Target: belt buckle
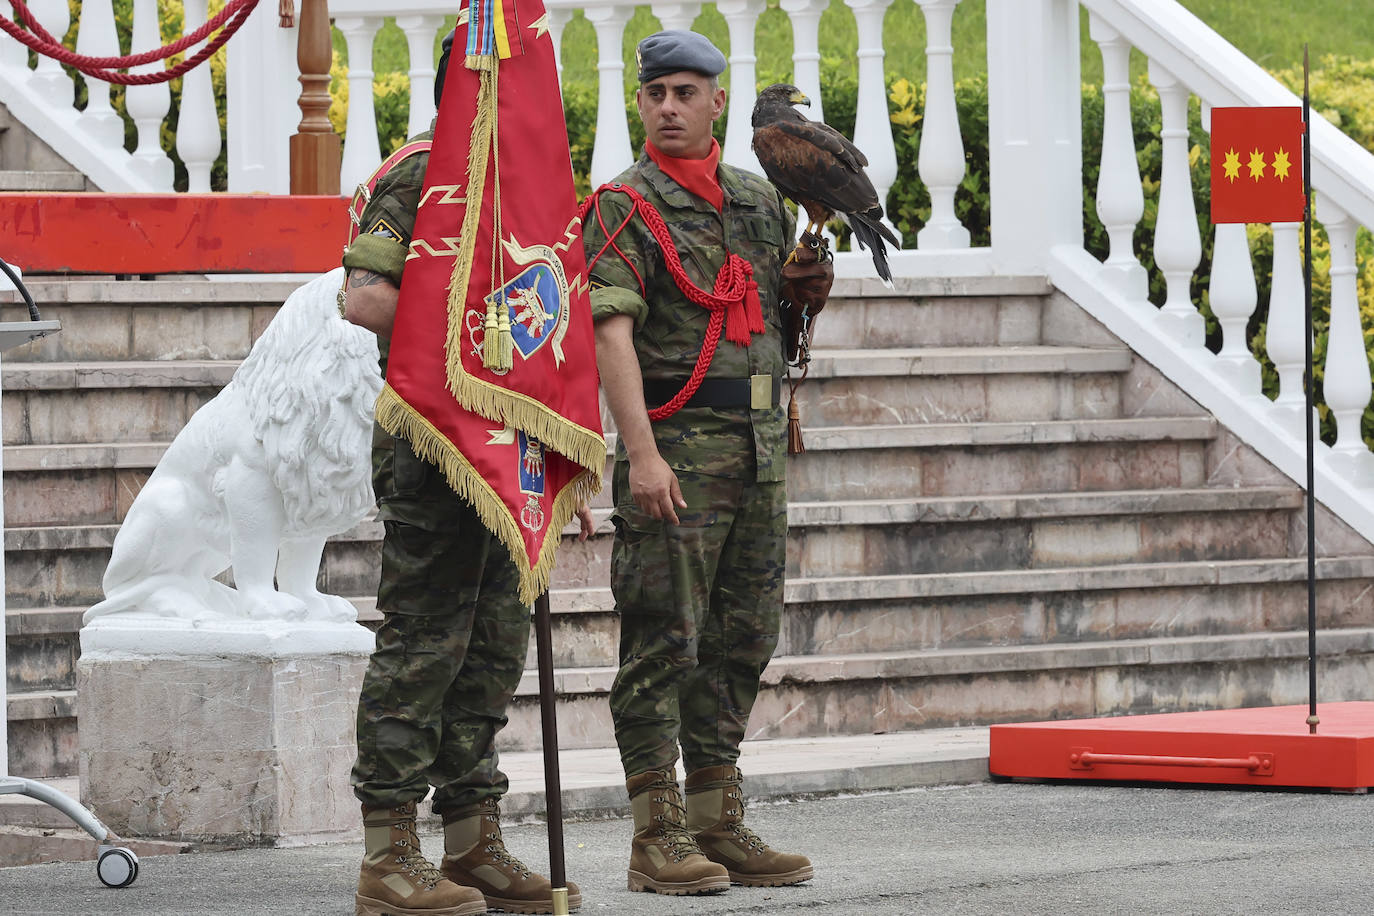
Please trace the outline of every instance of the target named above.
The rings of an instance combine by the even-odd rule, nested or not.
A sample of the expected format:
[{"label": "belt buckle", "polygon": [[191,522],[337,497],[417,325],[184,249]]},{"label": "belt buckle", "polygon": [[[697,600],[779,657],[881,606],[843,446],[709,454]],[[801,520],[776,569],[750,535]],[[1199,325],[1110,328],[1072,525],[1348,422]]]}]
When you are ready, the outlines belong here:
[{"label": "belt buckle", "polygon": [[750,408],[754,410],[765,410],[773,407],[772,396],[772,379],[771,375],[758,374],[750,376]]}]

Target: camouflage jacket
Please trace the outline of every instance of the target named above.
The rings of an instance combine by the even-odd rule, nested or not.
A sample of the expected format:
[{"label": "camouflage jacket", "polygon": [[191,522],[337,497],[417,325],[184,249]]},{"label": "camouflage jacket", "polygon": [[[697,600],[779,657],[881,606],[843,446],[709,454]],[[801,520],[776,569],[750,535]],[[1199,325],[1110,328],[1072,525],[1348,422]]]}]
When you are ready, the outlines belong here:
[{"label": "camouflage jacket", "polygon": [[[791,247],[795,222],[780,193],[763,177],[721,164],[717,172],[725,197],[721,212],[667,176],[647,155],[615,179],[639,192],[663,216],[690,280],[709,292],[730,251],[752,263],[767,330],[743,348],[721,338],[706,378],[740,379],[767,374],[780,387],[786,374],[778,301],[781,267]],[[595,321],[617,314],[631,315],[635,321],[634,344],[644,379],[672,381],[676,392],[690,376],[702,346],[710,313],[686,298],[667,269],[657,242],[643,220],[635,217],[617,236],[614,244],[634,263],[645,287],[614,249],[609,248],[591,268],[591,304]],[[765,410],[685,408],[653,425],[659,452],[671,468],[722,477],[753,477],[762,482],[784,480],[786,451],[786,419],[781,406]],[[611,231],[621,224],[632,203],[627,195],[608,191],[600,194],[600,222],[593,207],[583,225],[584,243],[589,260],[606,244],[601,222]],[[617,449],[617,459],[625,460],[623,443]]]},{"label": "camouflage jacket", "polygon": [[[344,252],[342,262],[344,268],[366,270],[386,277],[399,289],[413,231],[429,156],[429,152],[420,152],[409,156],[390,169],[379,181],[362,213],[358,236]],[[389,339],[378,337],[382,373],[385,377]],[[432,139],[432,130],[414,136],[411,141]]]}]

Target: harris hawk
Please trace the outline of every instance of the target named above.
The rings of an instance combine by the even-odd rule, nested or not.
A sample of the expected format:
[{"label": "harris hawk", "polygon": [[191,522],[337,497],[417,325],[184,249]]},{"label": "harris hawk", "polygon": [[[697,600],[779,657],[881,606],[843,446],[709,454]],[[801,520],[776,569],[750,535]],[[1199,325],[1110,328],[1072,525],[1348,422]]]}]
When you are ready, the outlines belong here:
[{"label": "harris hawk", "polygon": [[878,275],[890,286],[891,278],[884,238],[897,248],[901,242],[881,221],[884,213],[873,185],[863,170],[868,163],[864,154],[839,132],[825,123],[808,119],[793,106],[799,104],[810,105],[810,100],[795,86],[775,83],[759,93],[752,115],[753,149],[767,177],[784,195],[801,205],[808,214],[807,232],[817,235],[836,213],[850,225],[861,247],[870,250]]}]

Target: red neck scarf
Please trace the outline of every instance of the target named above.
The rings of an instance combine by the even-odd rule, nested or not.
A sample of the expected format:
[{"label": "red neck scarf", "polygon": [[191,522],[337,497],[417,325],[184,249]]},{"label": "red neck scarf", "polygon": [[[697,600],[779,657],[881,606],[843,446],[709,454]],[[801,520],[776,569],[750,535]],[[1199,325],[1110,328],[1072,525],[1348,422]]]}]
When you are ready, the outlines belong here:
[{"label": "red neck scarf", "polygon": [[646,140],[645,148],[649,156],[663,172],[691,193],[703,199],[720,212],[723,205],[723,192],[716,176],[720,155],[720,145],[713,136],[710,150],[706,157],[701,159],[684,159],[670,156],[655,147],[651,141]]}]

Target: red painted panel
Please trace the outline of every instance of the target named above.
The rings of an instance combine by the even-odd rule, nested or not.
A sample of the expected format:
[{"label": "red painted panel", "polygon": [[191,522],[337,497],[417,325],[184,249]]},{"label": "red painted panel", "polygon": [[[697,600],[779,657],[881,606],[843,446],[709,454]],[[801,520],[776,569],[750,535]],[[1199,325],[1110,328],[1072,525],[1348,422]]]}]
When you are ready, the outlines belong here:
[{"label": "red painted panel", "polygon": [[[999,725],[991,726],[989,769],[994,775],[1027,778],[1286,786],[1349,789],[1374,787],[1374,702],[1318,704],[1319,726],[1317,735],[1308,734],[1307,705]],[[1226,765],[1255,757],[1265,763],[1251,767]],[[1161,762],[1160,758],[1191,758],[1187,761]],[[1109,755],[1115,762],[1100,762],[1100,755]]]},{"label": "red painted panel", "polygon": [[232,272],[322,272],[337,266],[348,234],[347,199],[333,196],[279,196],[256,194],[192,194],[0,193],[0,256],[29,272],[69,272],[122,274]]}]

